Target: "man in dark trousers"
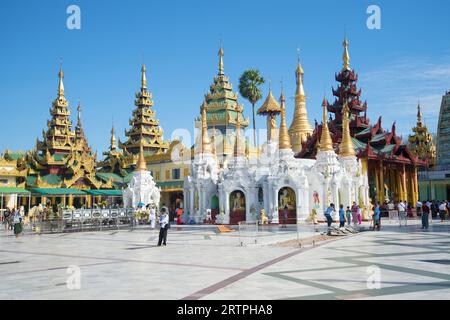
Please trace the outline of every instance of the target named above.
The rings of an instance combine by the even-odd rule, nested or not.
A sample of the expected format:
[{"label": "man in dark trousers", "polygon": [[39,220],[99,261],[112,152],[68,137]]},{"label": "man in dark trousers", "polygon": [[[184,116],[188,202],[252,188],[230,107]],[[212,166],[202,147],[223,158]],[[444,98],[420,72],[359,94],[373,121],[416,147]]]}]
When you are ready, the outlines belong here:
[{"label": "man in dark trousers", "polygon": [[159,246],[163,245],[166,246],[167,234],[168,228],[170,227],[169,220],[168,211],[166,207],[161,208],[161,214],[159,219],[160,229],[158,245]]}]

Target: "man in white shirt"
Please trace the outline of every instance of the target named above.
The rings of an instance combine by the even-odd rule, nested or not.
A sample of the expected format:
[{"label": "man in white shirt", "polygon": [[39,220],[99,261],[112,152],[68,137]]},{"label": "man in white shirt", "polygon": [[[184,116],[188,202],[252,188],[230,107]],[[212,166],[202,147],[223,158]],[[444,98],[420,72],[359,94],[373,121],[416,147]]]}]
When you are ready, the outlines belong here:
[{"label": "man in white shirt", "polygon": [[160,228],[159,238],[158,245],[160,247],[162,243],[166,247],[167,233],[169,226],[170,228],[169,220],[168,211],[166,207],[162,207],[164,208],[161,208],[161,215],[159,220]]},{"label": "man in white shirt", "polygon": [[406,220],[406,206],[404,202],[402,201],[400,201],[397,206],[398,208],[399,214],[399,218],[403,220]]},{"label": "man in white shirt", "polygon": [[445,221],[445,217],[447,213],[447,206],[446,202],[442,202],[439,206],[439,213],[441,220],[441,222],[444,222]]}]

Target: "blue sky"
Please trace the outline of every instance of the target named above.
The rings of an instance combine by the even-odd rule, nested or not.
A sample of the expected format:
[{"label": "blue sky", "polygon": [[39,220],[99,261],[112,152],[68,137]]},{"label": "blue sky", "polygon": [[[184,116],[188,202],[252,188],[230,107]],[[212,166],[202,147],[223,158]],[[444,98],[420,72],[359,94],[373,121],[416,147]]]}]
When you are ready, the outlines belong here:
[{"label": "blue sky", "polygon": [[[193,129],[193,119],[199,114],[199,107],[217,71],[217,52],[222,38],[225,54],[225,72],[237,90],[239,75],[248,68],[259,68],[266,78],[271,78],[274,94],[279,96],[281,78],[287,95],[288,122],[292,118],[297,47],[301,47],[301,58],[305,74],[305,86],[310,122],[321,118],[321,103],[324,92],[331,101],[331,87],[336,85],[334,74],[341,69],[342,45],[345,29],[350,41],[351,66],[359,73],[359,83],[369,107],[368,114],[373,124],[381,114],[385,127],[390,129],[392,122],[397,121],[397,131],[406,136],[415,122],[417,99],[421,99],[427,124],[435,133],[441,96],[450,88],[450,43],[448,39],[450,2],[445,0],[423,1],[366,1],[362,0],[314,1],[120,1],[91,0],[87,1],[8,1],[0,3],[0,107],[2,118],[0,129],[0,149],[10,148],[15,150],[32,148],[45,127],[52,101],[56,97],[58,67],[62,58],[64,68],[66,93],[75,123],[77,101],[81,99],[83,123],[89,142],[99,154],[108,147],[112,118],[122,141],[133,109],[134,93],[139,90],[140,66],[143,62],[147,64],[149,88],[153,93],[157,115],[168,139],[176,128]],[[381,30],[369,30],[366,26],[367,8],[371,3],[381,7]],[[71,3],[81,7],[81,30],[68,30],[66,9]],[[248,117],[251,109],[248,102],[241,99]],[[265,127],[265,119],[258,118],[257,127]]]}]

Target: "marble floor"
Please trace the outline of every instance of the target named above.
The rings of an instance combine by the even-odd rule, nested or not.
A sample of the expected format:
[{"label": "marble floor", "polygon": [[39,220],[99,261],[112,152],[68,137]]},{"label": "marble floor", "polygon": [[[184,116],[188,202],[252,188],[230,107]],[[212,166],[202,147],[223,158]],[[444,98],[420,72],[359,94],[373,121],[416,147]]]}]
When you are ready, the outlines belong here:
[{"label": "marble floor", "polygon": [[415,222],[405,227],[385,224],[380,232],[370,231],[309,247],[297,248],[277,247],[270,244],[286,240],[307,237],[314,234],[314,227],[306,226],[297,231],[295,227],[284,229],[276,227],[266,227],[255,236],[250,229],[242,233],[219,234],[214,226],[197,226],[173,227],[169,230],[168,245],[164,247],[156,247],[157,231],[143,228],[132,231],[124,230],[38,235],[27,233],[17,239],[5,230],[0,230],[0,299],[234,299],[433,299],[450,299],[450,223],[433,223],[428,230],[422,231]]}]

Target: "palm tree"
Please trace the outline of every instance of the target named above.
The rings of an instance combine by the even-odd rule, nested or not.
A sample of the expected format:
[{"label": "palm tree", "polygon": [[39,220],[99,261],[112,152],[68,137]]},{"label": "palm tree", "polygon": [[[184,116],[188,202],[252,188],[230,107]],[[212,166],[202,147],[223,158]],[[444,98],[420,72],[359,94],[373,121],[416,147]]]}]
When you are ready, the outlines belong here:
[{"label": "palm tree", "polygon": [[239,91],[241,96],[247,100],[252,104],[253,128],[254,147],[256,144],[256,133],[255,110],[255,105],[262,97],[260,86],[264,84],[265,82],[264,78],[260,74],[259,70],[255,69],[250,69],[245,71],[242,75],[239,80]]}]

